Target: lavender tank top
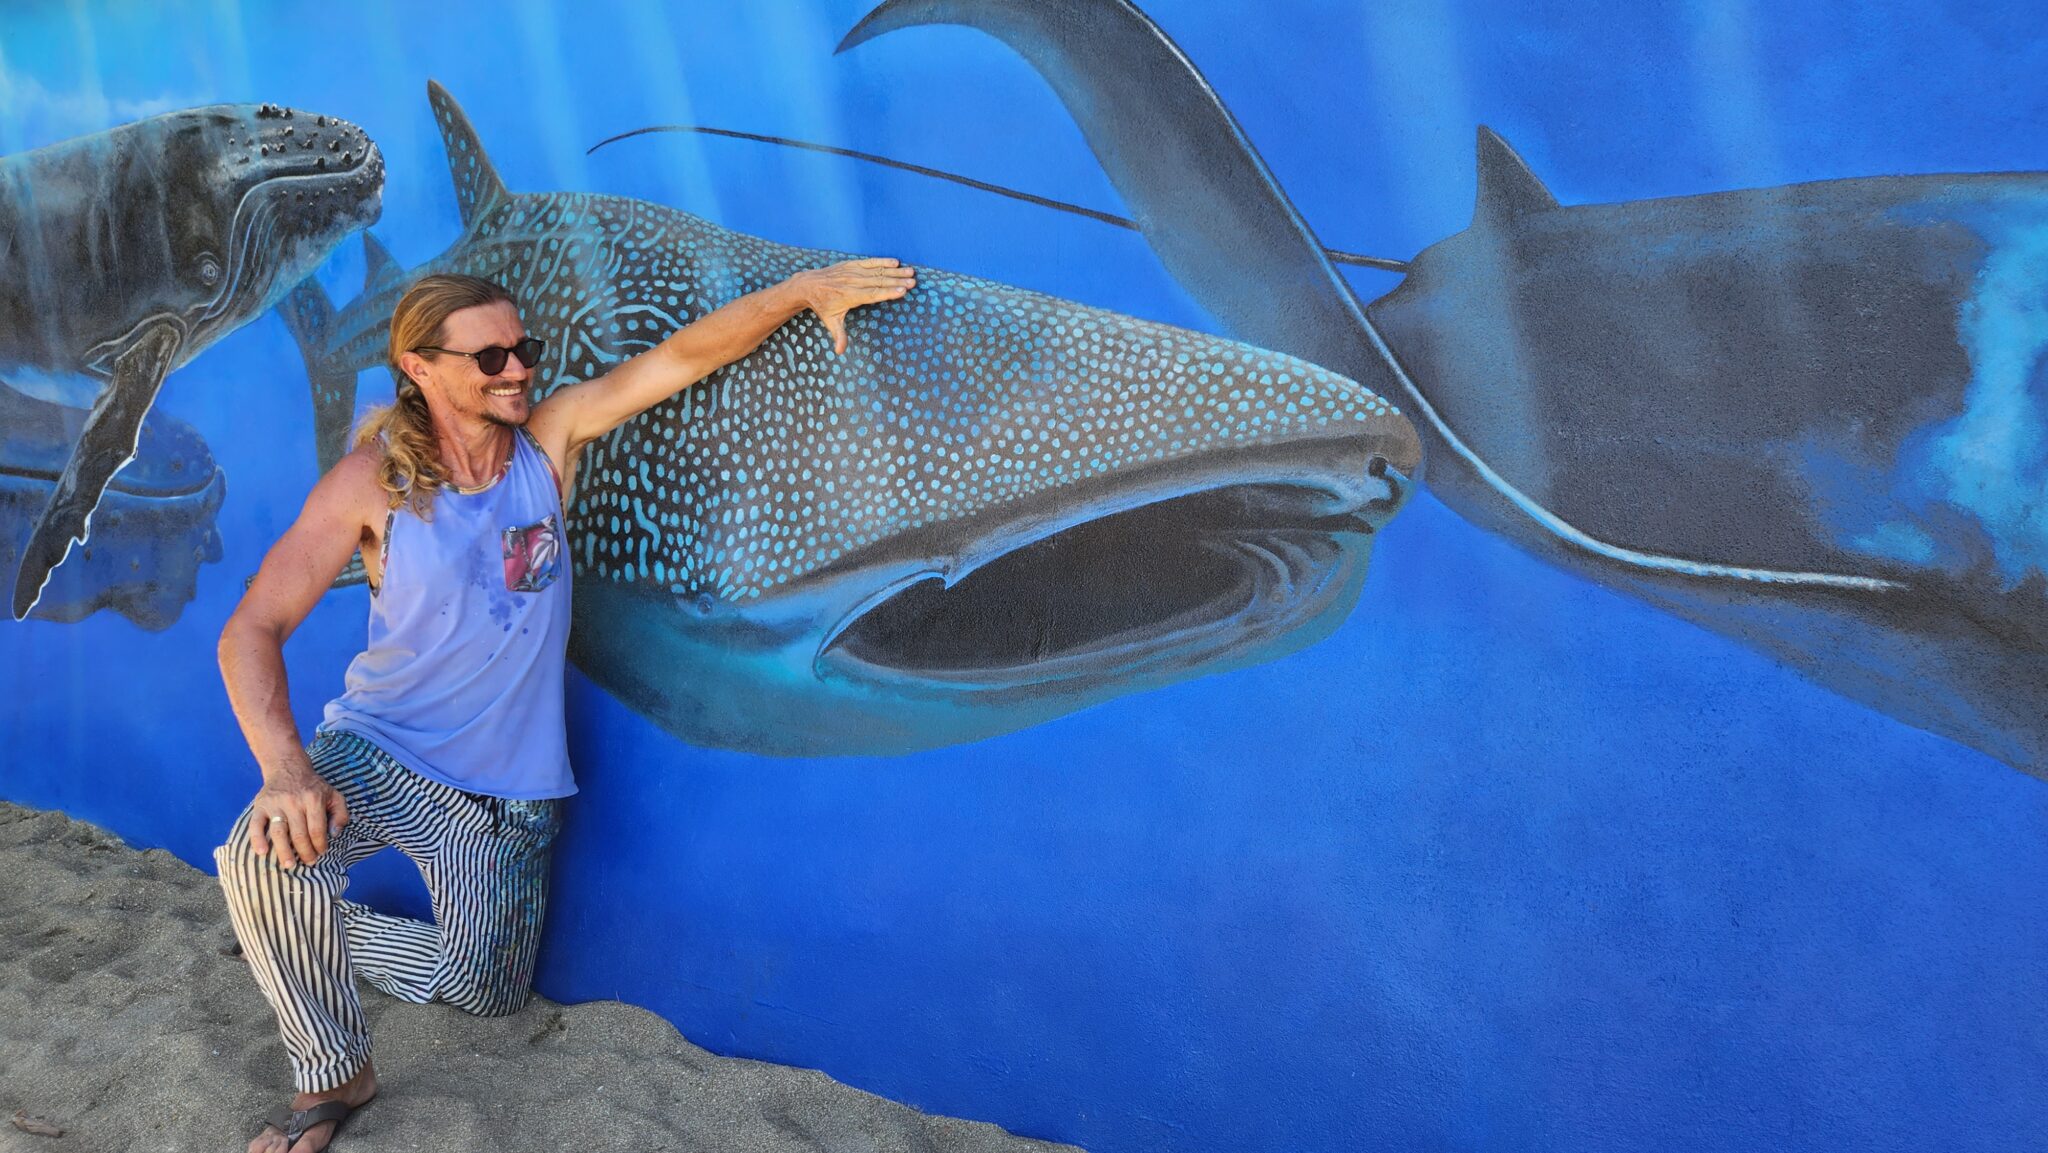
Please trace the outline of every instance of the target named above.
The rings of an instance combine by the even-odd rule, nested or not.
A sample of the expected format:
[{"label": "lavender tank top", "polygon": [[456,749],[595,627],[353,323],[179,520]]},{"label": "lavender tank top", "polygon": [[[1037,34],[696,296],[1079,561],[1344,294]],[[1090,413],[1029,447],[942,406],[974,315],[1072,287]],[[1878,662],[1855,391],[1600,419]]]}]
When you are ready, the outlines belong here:
[{"label": "lavender tank top", "polygon": [[370,739],[414,772],[464,791],[512,799],[560,798],[576,791],[568,759],[564,719],[564,671],[570,619],[571,573],[563,533],[564,512],[553,470],[538,442],[519,428],[507,473],[485,490],[467,494],[444,488],[436,494],[429,519],[420,519],[407,505],[392,511],[384,533],[382,585],[371,596],[367,648],[348,666],[345,693],[327,705],[320,730],[346,730]]}]

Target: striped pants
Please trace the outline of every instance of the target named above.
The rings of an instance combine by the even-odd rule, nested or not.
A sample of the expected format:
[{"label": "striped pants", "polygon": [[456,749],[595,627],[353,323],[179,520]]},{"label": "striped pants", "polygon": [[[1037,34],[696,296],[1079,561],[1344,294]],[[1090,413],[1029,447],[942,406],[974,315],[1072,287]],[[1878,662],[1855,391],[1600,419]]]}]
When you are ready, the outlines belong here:
[{"label": "striped pants", "polygon": [[[528,1001],[544,909],[550,848],[560,825],[560,800],[518,801],[466,793],[408,770],[371,742],[351,732],[322,732],[308,749],[315,771],[345,798],[351,819],[315,862],[286,871],[253,852],[249,839],[251,815],[246,809],[214,857],[236,935],[261,989],[277,1013],[297,1088],[304,1093],[333,1089],[359,1072],[370,1057],[370,1035],[351,975],[396,998],[420,1004],[440,1000],[481,1016],[513,1013]],[[416,862],[432,898],[433,924],[390,916],[342,899],[350,867],[389,844]]]}]

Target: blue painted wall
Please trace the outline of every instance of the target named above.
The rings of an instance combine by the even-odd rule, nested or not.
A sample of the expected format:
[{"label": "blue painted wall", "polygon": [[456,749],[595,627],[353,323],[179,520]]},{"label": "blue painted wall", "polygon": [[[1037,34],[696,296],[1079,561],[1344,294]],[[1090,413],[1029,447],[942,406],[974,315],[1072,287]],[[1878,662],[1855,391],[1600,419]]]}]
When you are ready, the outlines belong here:
[{"label": "blue painted wall", "polygon": [[[1288,659],[1118,700],[1006,737],[894,759],[775,760],[685,746],[572,673],[573,745],[581,786],[559,854],[540,988],[561,1000],[615,997],[652,1007],[712,1050],[808,1066],[914,1105],[1111,1151],[1386,1148],[2016,1149],[2039,1139],[2048,1043],[2048,795],[2041,780],[1834,695],[1750,649],[1552,568],[1454,516],[1424,492],[1385,531],[1361,603],[1336,635]],[[835,58],[831,49],[867,4],[707,0],[689,5],[468,6],[170,5],[155,13],[33,8],[0,16],[0,153],[13,153],[158,111],[222,100],[271,101],[346,115],[380,142],[389,169],[379,236],[408,267],[445,247],[458,222],[423,84],[436,77],[461,100],[514,191],[598,190],[660,201],[786,243],[885,253],[1188,327],[1218,331],[1132,234],[895,173],[738,142],[650,136],[584,155],[603,136],[652,123],[694,122],[829,141],[1113,210],[1119,202],[1059,102],[1007,49],[964,29],[913,29]],[[1473,125],[1500,129],[1565,203],[1637,199],[1841,176],[2048,169],[2048,47],[2023,4],[1857,5],[1196,4],[1156,0],[1146,9],[1201,66],[1321,237],[1335,247],[1405,258],[1471,218]],[[174,626],[148,633],[116,617],[0,624],[0,797],[65,810],[201,863],[256,785],[212,662],[219,625],[316,475],[303,368],[283,325],[266,315],[173,376],[158,406],[201,431],[227,476],[220,560]],[[308,732],[362,636],[365,592],[330,594],[286,652],[298,716]],[[400,864],[388,859],[363,881],[384,903],[418,907]],[[346,244],[320,276],[340,300],[361,283],[361,250]],[[1369,296],[1396,278],[1356,274]]]}]

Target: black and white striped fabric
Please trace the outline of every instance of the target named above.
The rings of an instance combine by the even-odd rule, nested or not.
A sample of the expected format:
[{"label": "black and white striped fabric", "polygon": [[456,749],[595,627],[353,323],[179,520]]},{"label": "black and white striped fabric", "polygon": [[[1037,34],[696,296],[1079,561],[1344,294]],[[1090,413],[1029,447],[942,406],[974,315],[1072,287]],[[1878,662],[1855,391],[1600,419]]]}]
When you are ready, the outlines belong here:
[{"label": "black and white striped fabric", "polygon": [[[560,826],[560,800],[512,800],[467,793],[413,773],[359,734],[331,730],[318,735],[308,750],[315,769],[347,802],[351,820],[313,864],[285,871],[249,846],[251,813],[246,809],[214,856],[234,928],[259,985],[277,1013],[299,1091],[321,1092],[347,1082],[370,1057],[370,1035],[350,974],[399,999],[419,1003],[440,1000],[481,1016],[514,1013],[528,1001],[544,908],[551,846]],[[434,924],[386,915],[342,899],[351,866],[388,845],[400,849],[417,864],[432,898]]]}]

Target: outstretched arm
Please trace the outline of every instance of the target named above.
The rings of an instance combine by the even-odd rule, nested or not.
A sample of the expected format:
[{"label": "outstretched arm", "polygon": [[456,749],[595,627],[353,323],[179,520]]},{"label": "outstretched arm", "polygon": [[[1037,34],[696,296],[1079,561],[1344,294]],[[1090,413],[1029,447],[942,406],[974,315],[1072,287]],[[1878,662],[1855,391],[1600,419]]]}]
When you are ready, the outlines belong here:
[{"label": "outstretched arm", "polygon": [[892,258],[866,258],[802,272],[774,286],[740,297],[675,332],[659,345],[618,365],[604,376],[557,390],[535,407],[528,424],[544,443],[562,444],[570,454],[647,409],[750,353],[775,330],[806,309],[815,313],[833,338],[835,354],[846,348],[845,313],[856,307],[901,297],[915,285],[915,273]]}]

